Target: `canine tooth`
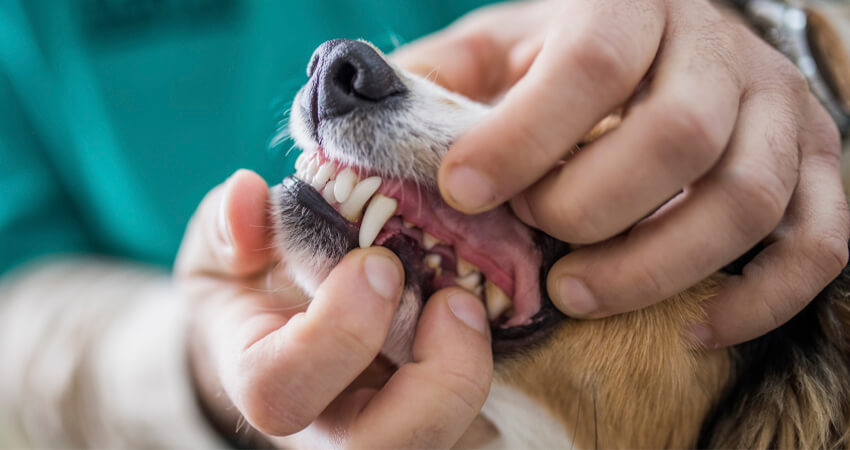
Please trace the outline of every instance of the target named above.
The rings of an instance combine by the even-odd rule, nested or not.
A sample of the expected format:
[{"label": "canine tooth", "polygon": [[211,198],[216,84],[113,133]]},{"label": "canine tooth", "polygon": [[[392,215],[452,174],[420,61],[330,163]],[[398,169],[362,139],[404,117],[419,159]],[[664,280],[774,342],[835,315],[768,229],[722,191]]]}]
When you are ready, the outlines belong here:
[{"label": "canine tooth", "polygon": [[461,287],[471,292],[474,292],[476,288],[481,284],[481,273],[476,271],[462,277],[456,277],[455,282]]},{"label": "canine tooth", "polygon": [[423,245],[426,250],[429,250],[442,242],[439,239],[432,235],[426,232],[423,232]]},{"label": "canine tooth", "polygon": [[311,183],[312,186],[317,189],[322,189],[334,173],[336,169],[336,165],[332,162],[327,162],[319,168],[314,177]]},{"label": "canine tooth", "polygon": [[335,181],[331,179],[325,186],[322,191],[322,195],[325,200],[330,204],[335,202],[334,194],[333,196]]},{"label": "canine tooth", "polygon": [[397,208],[397,200],[377,193],[372,199],[367,208],[364,214],[359,233],[359,244],[361,248],[366,248],[371,246],[380,231],[389,219],[394,215]]},{"label": "canine tooth", "polygon": [[312,159],[304,170],[303,181],[310,183],[313,177],[318,170],[318,158]]},{"label": "canine tooth", "polygon": [[334,190],[334,195],[337,201],[341,203],[346,201],[354,188],[358,181],[358,177],[354,171],[348,168],[344,168],[336,177],[336,184]]},{"label": "canine tooth", "polygon": [[498,318],[511,308],[513,307],[513,302],[501,288],[488,280],[485,284],[485,290],[486,292],[485,299],[488,318],[492,321]]},{"label": "canine tooth", "polygon": [[430,268],[437,269],[441,267],[442,257],[438,254],[427,254],[424,258],[425,265]]},{"label": "canine tooth", "polygon": [[360,181],[354,188],[348,198],[340,205],[340,213],[347,219],[352,222],[358,221],[362,214],[363,208],[367,202],[378,189],[382,182],[381,178],[377,176],[373,176]]},{"label": "canine tooth", "polygon": [[480,270],[475,266],[462,258],[458,257],[457,262],[457,274],[461,277],[466,277],[469,273]]},{"label": "canine tooth", "polygon": [[404,219],[402,221],[404,227],[408,228],[408,229],[416,227],[415,226],[415,224]]}]

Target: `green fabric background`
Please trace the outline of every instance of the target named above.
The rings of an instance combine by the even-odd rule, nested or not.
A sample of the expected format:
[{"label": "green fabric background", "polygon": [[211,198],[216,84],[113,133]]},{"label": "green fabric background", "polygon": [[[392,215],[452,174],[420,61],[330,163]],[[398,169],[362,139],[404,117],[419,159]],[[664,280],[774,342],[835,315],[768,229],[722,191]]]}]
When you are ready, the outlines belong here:
[{"label": "green fabric background", "polygon": [[274,185],[290,171],[295,154],[285,154],[292,142],[270,149],[269,142],[297,88],[306,81],[305,66],[314,48],[324,40],[342,37],[367,39],[386,50],[444,26],[486,0],[231,1],[223,0],[0,0],[0,272],[40,255],[70,252],[97,252],[167,266],[172,263],[186,223],[203,195],[239,167],[254,169]]}]

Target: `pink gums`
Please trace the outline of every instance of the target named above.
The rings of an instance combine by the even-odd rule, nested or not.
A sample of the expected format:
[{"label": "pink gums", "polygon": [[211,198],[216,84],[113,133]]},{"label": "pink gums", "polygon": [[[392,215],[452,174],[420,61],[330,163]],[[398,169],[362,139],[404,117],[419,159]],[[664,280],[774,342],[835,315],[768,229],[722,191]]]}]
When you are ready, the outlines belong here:
[{"label": "pink gums", "polygon": [[505,205],[480,214],[468,215],[458,212],[447,205],[437,193],[419,190],[416,184],[410,181],[384,180],[378,192],[398,201],[397,214],[452,247],[457,255],[478,267],[486,278],[501,288],[514,301],[514,312],[504,326],[516,326],[530,323],[532,316],[539,311],[541,303],[539,272],[542,256],[534,241],[531,230],[520,222]]},{"label": "pink gums", "polygon": [[[421,189],[412,181],[383,179],[378,192],[399,201],[396,214],[454,248],[456,255],[477,266],[486,278],[501,288],[513,301],[513,314],[502,326],[510,327],[530,324],[532,318],[540,309],[542,303],[539,278],[542,256],[534,241],[531,229],[520,222],[506,205],[475,215],[467,215],[454,210],[444,202],[438,193]],[[400,232],[416,237],[418,230],[407,230],[395,219],[390,220],[374,242],[380,246],[391,234]],[[444,255],[443,267],[456,262],[446,252],[447,248],[439,246],[429,251]],[[320,147],[309,159],[316,158],[320,164],[331,160]],[[434,281],[437,288],[455,285],[454,281],[438,276]],[[369,171],[358,167],[349,166],[363,179]],[[337,173],[346,166],[337,161]]]}]

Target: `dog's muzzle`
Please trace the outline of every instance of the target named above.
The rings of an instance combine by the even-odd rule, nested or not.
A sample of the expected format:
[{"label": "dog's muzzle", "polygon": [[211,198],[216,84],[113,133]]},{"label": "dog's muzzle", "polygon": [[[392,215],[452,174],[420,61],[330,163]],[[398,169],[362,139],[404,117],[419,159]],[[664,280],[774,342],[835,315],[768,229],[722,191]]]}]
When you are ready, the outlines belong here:
[{"label": "dog's muzzle", "polygon": [[307,73],[310,78],[301,99],[303,110],[307,112],[306,117],[310,130],[315,138],[320,121],[342,116],[356,110],[366,110],[377,107],[383,102],[392,97],[402,95],[408,90],[382,56],[366,43],[344,39],[338,39],[323,43],[314,53],[308,66]]}]

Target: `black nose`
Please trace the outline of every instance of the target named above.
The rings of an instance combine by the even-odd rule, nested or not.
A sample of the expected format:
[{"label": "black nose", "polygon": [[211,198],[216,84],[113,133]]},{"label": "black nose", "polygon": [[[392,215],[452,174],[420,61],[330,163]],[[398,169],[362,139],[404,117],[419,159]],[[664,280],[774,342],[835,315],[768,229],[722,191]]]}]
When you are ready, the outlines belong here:
[{"label": "black nose", "polygon": [[309,90],[302,100],[310,104],[305,104],[315,125],[321,120],[342,116],[356,109],[372,107],[387,99],[405,93],[406,88],[394,71],[372,47],[362,42],[343,39],[337,39],[323,44],[315,51],[308,66]]}]

